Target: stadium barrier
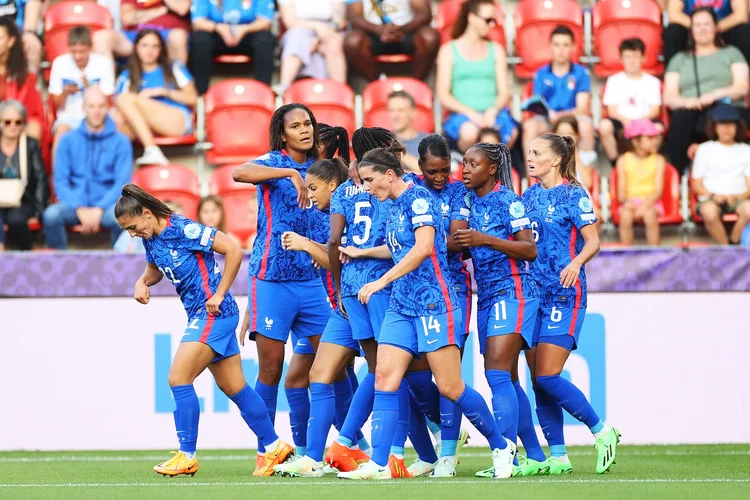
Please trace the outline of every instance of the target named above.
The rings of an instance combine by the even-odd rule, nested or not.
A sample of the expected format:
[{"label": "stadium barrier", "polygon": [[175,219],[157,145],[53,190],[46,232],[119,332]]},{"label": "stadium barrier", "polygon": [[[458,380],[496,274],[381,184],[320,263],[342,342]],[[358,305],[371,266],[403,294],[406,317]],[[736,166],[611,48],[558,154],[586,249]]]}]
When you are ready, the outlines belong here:
[{"label": "stadium barrier", "polygon": [[[176,443],[172,417],[173,403],[167,381],[170,360],[182,335],[186,320],[182,306],[168,283],[157,286],[147,307],[131,299],[133,283],[143,270],[143,257],[111,254],[8,253],[0,258],[0,312],[4,362],[0,363],[4,411],[0,413],[0,424],[5,431],[0,439],[0,450],[173,449]],[[709,248],[689,251],[669,249],[601,252],[589,268],[589,306],[579,348],[571,357],[564,372],[586,393],[599,413],[622,430],[626,444],[718,443],[750,442],[749,387],[741,382],[750,346],[742,312],[747,305],[747,294],[750,283],[750,253],[740,249]],[[218,390],[208,373],[195,381],[202,408],[199,448],[255,448],[255,440],[231,402]],[[490,400],[473,327],[463,366],[464,378]],[[587,428],[566,415],[566,439],[571,444],[594,444]],[[243,368],[250,383],[255,380],[259,366],[252,343],[243,347]],[[290,440],[287,402],[281,389],[276,424],[281,435]],[[241,272],[234,289],[241,307],[247,306],[246,275]],[[522,357],[519,375],[533,402],[530,380]],[[485,445],[483,438],[465,421],[472,434],[471,445]],[[356,361],[360,377],[366,372],[362,360]]]}]

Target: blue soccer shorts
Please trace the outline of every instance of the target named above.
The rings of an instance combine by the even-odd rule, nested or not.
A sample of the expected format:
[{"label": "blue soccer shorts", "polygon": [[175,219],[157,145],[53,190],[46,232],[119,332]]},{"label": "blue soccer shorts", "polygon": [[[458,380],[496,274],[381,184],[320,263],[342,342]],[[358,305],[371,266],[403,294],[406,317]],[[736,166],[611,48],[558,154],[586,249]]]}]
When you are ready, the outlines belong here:
[{"label": "blue soccer shorts", "polygon": [[477,319],[480,353],[485,354],[487,337],[515,334],[520,334],[524,340],[524,349],[528,349],[532,344],[535,324],[539,307],[539,299],[535,298],[516,299],[511,297],[496,302],[490,306],[478,309]]},{"label": "blue soccer shorts", "polygon": [[181,342],[200,342],[209,346],[216,354],[212,361],[214,363],[235,355],[240,353],[236,332],[239,321],[239,315],[226,317],[214,316],[209,315],[206,319],[194,318],[189,320],[183,335]]},{"label": "blue soccer shorts", "polygon": [[330,316],[331,310],[325,288],[319,279],[303,281],[278,282],[261,280],[251,276],[249,286],[250,339],[254,340],[256,333],[286,343],[291,332],[297,339],[301,339],[322,334]]},{"label": "blue soccer shorts", "polygon": [[331,315],[321,338],[321,342],[325,342],[341,346],[356,351],[359,355],[360,349],[358,341],[353,338],[350,324],[342,314],[335,310]]},{"label": "blue soccer shorts", "polygon": [[305,338],[298,339],[295,335],[292,335],[293,349],[293,354],[304,355],[315,355],[315,351],[309,339]]},{"label": "blue soccer shorts", "polygon": [[356,297],[346,297],[342,298],[342,302],[348,316],[353,338],[358,341],[363,340],[374,339],[378,341],[379,336],[390,300],[390,293],[378,293],[371,296],[368,304],[361,304]]},{"label": "blue soccer shorts", "polygon": [[417,357],[422,353],[434,352],[446,346],[454,345],[460,348],[460,341],[463,328],[460,310],[458,309],[445,313],[419,317],[407,316],[391,310],[387,310],[378,341],[379,345],[391,345],[402,349]]},{"label": "blue soccer shorts", "polygon": [[460,310],[464,327],[461,333],[459,346],[463,348],[470,332],[472,309],[472,292],[470,288],[462,294],[457,292]]},{"label": "blue soccer shorts", "polygon": [[580,333],[582,328],[586,313],[586,308],[564,307],[552,306],[554,307],[540,307],[537,313],[532,345],[535,346],[541,343],[547,343],[559,346],[571,351],[576,350]]}]

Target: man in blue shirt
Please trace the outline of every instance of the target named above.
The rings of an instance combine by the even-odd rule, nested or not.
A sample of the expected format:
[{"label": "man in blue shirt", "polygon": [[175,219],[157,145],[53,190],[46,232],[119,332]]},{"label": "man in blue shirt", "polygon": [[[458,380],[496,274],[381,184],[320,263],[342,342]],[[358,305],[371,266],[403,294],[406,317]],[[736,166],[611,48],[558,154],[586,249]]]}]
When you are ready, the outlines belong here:
[{"label": "man in blue shirt", "polygon": [[533,94],[537,97],[543,97],[549,110],[549,115],[535,115],[524,123],[523,132],[523,141],[524,151],[528,151],[532,141],[540,134],[552,131],[558,120],[564,116],[576,116],[578,124],[580,140],[578,146],[581,159],[585,166],[591,165],[596,159],[593,122],[590,115],[591,85],[589,72],[583,66],[573,63],[571,59],[575,44],[573,32],[566,26],[557,26],[553,31],[550,38],[550,44],[552,55],[552,63],[537,70],[533,82]]}]

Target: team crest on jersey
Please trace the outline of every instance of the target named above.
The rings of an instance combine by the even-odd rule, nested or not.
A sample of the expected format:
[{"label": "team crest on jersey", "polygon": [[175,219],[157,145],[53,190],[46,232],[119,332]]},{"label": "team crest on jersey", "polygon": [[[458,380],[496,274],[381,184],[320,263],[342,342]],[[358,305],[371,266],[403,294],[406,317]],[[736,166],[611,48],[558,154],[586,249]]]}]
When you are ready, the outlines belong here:
[{"label": "team crest on jersey", "polygon": [[451,208],[449,204],[441,203],[441,209],[443,216],[445,216],[449,214]]},{"label": "team crest on jersey", "polygon": [[274,320],[268,317],[265,317],[264,321],[266,330],[271,330],[273,326],[274,322]]},{"label": "team crest on jersey", "polygon": [[520,201],[514,201],[509,207],[509,212],[512,217],[517,218],[522,217],[525,213],[525,209],[523,203]]},{"label": "team crest on jersey", "polygon": [[489,227],[490,217],[489,213],[485,213],[484,216],[484,221],[482,227],[482,232],[486,232],[487,231]]},{"label": "team crest on jersey", "polygon": [[581,197],[578,204],[580,209],[584,212],[593,212],[593,205],[591,199],[588,197]]},{"label": "team crest on jersey", "polygon": [[466,207],[471,207],[471,193],[467,192],[464,196],[464,200]]},{"label": "team crest on jersey", "polygon": [[183,231],[186,237],[190,239],[196,239],[200,236],[201,230],[199,225],[195,223],[190,223],[184,227]]},{"label": "team crest on jersey", "polygon": [[412,203],[412,209],[415,214],[420,215],[427,213],[429,209],[429,203],[423,198],[416,198]]}]

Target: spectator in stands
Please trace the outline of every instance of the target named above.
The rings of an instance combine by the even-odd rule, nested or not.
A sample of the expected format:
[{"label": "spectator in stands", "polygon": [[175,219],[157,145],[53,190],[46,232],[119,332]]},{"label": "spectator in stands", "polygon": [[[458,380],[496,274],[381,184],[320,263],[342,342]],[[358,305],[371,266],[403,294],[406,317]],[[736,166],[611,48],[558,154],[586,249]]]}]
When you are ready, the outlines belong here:
[{"label": "spectator in stands", "polygon": [[[130,253],[141,254],[145,253],[145,249],[142,238],[137,236],[131,237],[128,231],[122,231],[117,240],[113,246],[113,251],[121,253]],[[163,200],[166,205],[176,214],[183,215],[183,208],[179,203],[166,200]]]},{"label": "spectator in stands", "polygon": [[26,111],[22,103],[15,100],[7,100],[0,103],[0,166],[0,225],[0,251],[5,250],[6,236],[4,225],[8,225],[8,231],[17,241],[20,250],[32,250],[32,235],[28,225],[30,220],[40,220],[43,211],[49,199],[49,184],[42,160],[41,150],[38,141],[25,135]]},{"label": "spectator in stands", "polygon": [[[618,158],[618,142],[621,138],[625,127],[629,125],[631,121],[644,118],[656,121],[660,117],[662,100],[661,95],[661,84],[658,78],[646,73],[642,69],[644,61],[645,45],[640,38],[625,39],[620,45],[619,49],[624,70],[608,78],[602,102],[608,112],[608,118],[604,118],[600,121],[599,132],[602,144],[609,160],[613,162]],[[658,125],[663,130],[664,125]]]},{"label": "spectator in stands", "polygon": [[481,127],[495,127],[500,133],[503,141],[511,149],[518,136],[518,126],[508,110],[509,96],[509,87],[506,54],[503,47],[487,38],[491,28],[495,23],[497,7],[494,0],[470,0],[463,3],[453,29],[453,41],[442,46],[438,56],[436,82],[436,94],[442,106],[451,112],[443,126],[443,132],[453,147],[463,153],[476,143]]},{"label": "spectator in stands", "polygon": [[105,55],[111,59],[115,58],[128,58],[132,53],[133,45],[128,37],[122,30],[121,10],[122,12],[121,0],[97,0],[97,3],[107,9],[112,17],[113,21],[113,29],[102,29],[98,30],[92,34],[92,38],[93,50],[98,54]]},{"label": "spectator in stands", "polygon": [[480,128],[477,143],[481,143],[496,144],[502,142],[500,134],[495,128],[491,127],[485,127],[481,129]]},{"label": "spectator in stands", "polygon": [[41,19],[43,0],[3,0],[0,6],[0,19],[6,19],[11,22],[15,23],[19,31],[23,33],[21,38],[23,49],[28,67],[28,71],[33,74],[39,73],[42,55],[42,41],[38,33],[38,27]]},{"label": "spectator in stands", "polygon": [[52,98],[52,103],[57,111],[57,116],[52,128],[54,136],[53,155],[62,135],[79,126],[84,119],[83,100],[83,93],[88,86],[97,85],[107,97],[114,93],[114,69],[112,63],[106,56],[92,53],[92,44],[90,28],[83,26],[76,26],[68,32],[68,42],[69,52],[59,56],[53,61],[50,76],[48,91]]},{"label": "spectator in stands", "polygon": [[347,0],[347,15],[352,27],[351,31],[346,35],[344,45],[349,64],[356,68],[368,81],[373,81],[378,77],[376,55],[407,54],[414,56],[411,64],[412,76],[419,80],[425,80],[433,65],[439,46],[439,33],[431,27],[432,15],[430,0]]},{"label": "spectator in stands", "polygon": [[21,35],[15,23],[10,18],[0,18],[0,76],[0,91],[0,100],[13,99],[17,100],[23,104],[27,112],[26,129],[26,134],[37,141],[41,139],[45,118],[44,108],[41,96],[36,88],[36,75],[29,72],[27,63],[22,46],[18,43],[21,39]]},{"label": "spectator in stands", "polygon": [[406,148],[406,153],[401,160],[407,171],[411,172],[420,173],[418,162],[418,146],[421,140],[428,135],[423,132],[415,129],[413,123],[416,110],[416,104],[412,95],[405,91],[393,91],[388,97],[387,106],[389,117],[391,124],[390,128],[397,138]]},{"label": "spectator in stands", "polygon": [[633,226],[635,222],[643,222],[646,232],[646,238],[649,245],[658,246],[660,241],[659,217],[665,213],[662,201],[666,160],[658,151],[660,131],[650,119],[638,119],[630,122],[625,128],[625,136],[630,142],[631,150],[623,154],[617,161],[617,196],[620,203],[620,217],[619,230],[620,240],[623,244],[632,245],[634,237]]},{"label": "spectator in stands", "polygon": [[347,75],[347,66],[343,48],[344,38],[342,32],[346,27],[344,0],[278,0],[282,24],[288,29],[281,39],[282,52],[281,57],[280,82],[273,90],[281,96],[299,75],[319,79],[329,78],[342,83],[346,83]]},{"label": "spectator in stands", "polygon": [[49,247],[55,249],[67,249],[66,226],[81,225],[82,234],[92,234],[98,232],[102,227],[110,231],[112,245],[116,242],[121,230],[114,216],[114,206],[121,193],[122,186],[130,181],[132,173],[132,147],[127,137],[116,130],[115,122],[108,116],[109,106],[108,99],[98,86],[91,86],[84,93],[85,120],[79,127],[61,138],[55,159],[54,184],[58,202],[48,207],[43,214],[44,233]]},{"label": "spectator in stands", "polygon": [[274,38],[270,31],[274,13],[273,1],[266,0],[255,0],[249,1],[227,0],[220,2],[209,0],[195,0],[192,14],[193,24],[193,35],[190,54],[190,67],[196,78],[196,86],[200,95],[204,95],[208,88],[213,66],[213,59],[219,55],[234,54],[245,55],[253,58],[256,79],[270,86],[274,67]]},{"label": "spectator in stands", "polygon": [[198,207],[198,222],[204,225],[218,229],[226,234],[241,247],[245,249],[245,242],[243,242],[234,234],[227,232],[226,225],[225,209],[222,201],[220,197],[216,195],[212,195],[201,198]]},{"label": "spectator in stands", "polygon": [[738,48],[746,60],[750,61],[750,27],[748,15],[748,0],[668,0],[667,5],[669,24],[663,33],[665,64],[669,63],[673,57],[683,50],[687,44],[691,27],[691,16],[698,9],[707,8],[713,11],[718,21],[716,28],[725,42]]},{"label": "spectator in stands", "polygon": [[550,42],[553,58],[552,63],[539,69],[534,76],[533,85],[533,95],[545,98],[549,110],[548,115],[535,115],[524,123],[523,130],[524,151],[528,151],[531,143],[538,135],[552,130],[557,121],[564,116],[573,116],[577,119],[580,134],[579,151],[583,166],[590,166],[596,161],[597,155],[594,149],[595,145],[593,122],[590,115],[591,89],[590,75],[587,69],[571,61],[575,41],[573,32],[566,26],[558,26],[552,32]]},{"label": "spectator in stands", "polygon": [[[718,244],[739,243],[743,230],[750,220],[750,145],[743,143],[747,131],[746,122],[742,120],[738,108],[728,104],[720,104],[714,110],[705,130],[709,140],[698,147],[693,165],[691,186],[698,198],[696,211],[704,220],[707,231]],[[722,214],[737,213],[738,219],[728,237],[722,219]]]},{"label": "spectator in stands", "polygon": [[163,40],[157,30],[145,29],[139,33],[135,43],[135,52],[129,63],[129,67],[117,78],[115,103],[121,118],[120,128],[130,138],[136,138],[144,145],[144,155],[136,160],[136,164],[142,165],[157,164],[167,164],[168,160],[154,141],[154,133],[160,136],[175,137],[190,134],[193,129],[192,111],[197,101],[197,94],[192,77],[183,64],[178,61],[172,63],[168,62]]},{"label": "spectator in stands", "polygon": [[166,43],[167,51],[170,59],[187,65],[190,27],[190,18],[191,0],[121,0],[121,17],[124,33],[131,44],[128,56],[133,53],[133,45],[137,44],[137,39],[140,31],[146,28],[157,30]]},{"label": "spectator in stands", "polygon": [[672,111],[669,130],[667,136],[667,147],[671,162],[680,172],[684,172],[688,165],[687,151],[691,143],[704,136],[705,124],[713,107],[720,103],[730,103],[737,107],[746,124],[750,118],[750,113],[744,107],[744,99],[748,92],[749,86],[748,64],[738,49],[733,46],[721,46],[721,38],[717,31],[716,15],[712,9],[704,8],[693,11],[691,33],[686,50],[673,57],[666,70],[664,86],[664,102]]},{"label": "spectator in stands", "polygon": [[[579,136],[578,120],[572,116],[564,116],[557,121],[553,130],[553,133],[564,136],[571,136],[578,144]],[[580,153],[577,149],[576,166],[576,176],[587,192],[590,193],[593,188],[594,180],[594,169],[591,165],[584,165],[580,157]]]}]

